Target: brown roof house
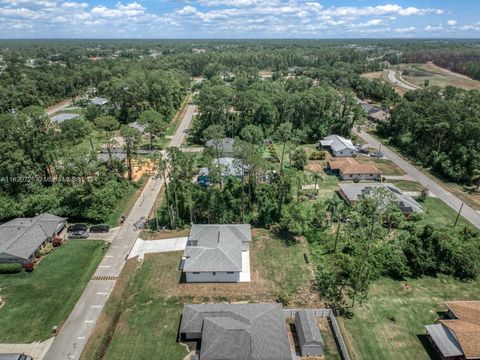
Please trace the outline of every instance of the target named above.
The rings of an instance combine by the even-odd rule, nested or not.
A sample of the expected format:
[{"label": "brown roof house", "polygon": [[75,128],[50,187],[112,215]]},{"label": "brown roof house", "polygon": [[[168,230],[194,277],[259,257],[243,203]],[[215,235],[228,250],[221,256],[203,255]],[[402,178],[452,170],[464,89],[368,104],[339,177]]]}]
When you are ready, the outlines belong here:
[{"label": "brown roof house", "polygon": [[381,180],[382,173],[375,165],[371,164],[362,164],[358,162],[354,159],[350,157],[345,157],[341,158],[333,158],[328,161],[328,167],[330,171],[334,174],[338,174],[342,180]]},{"label": "brown roof house", "polygon": [[441,359],[456,360],[460,360],[480,359],[480,301],[452,301],[446,303],[448,307],[448,319],[440,320],[439,324],[429,325],[425,326],[427,333],[432,344]]}]

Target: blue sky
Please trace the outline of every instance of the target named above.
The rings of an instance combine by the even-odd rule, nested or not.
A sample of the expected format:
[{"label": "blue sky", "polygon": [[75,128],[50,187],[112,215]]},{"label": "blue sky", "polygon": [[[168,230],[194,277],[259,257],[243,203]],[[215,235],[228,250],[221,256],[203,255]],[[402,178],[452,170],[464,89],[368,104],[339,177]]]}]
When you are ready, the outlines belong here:
[{"label": "blue sky", "polygon": [[340,1],[324,0],[116,0],[0,0],[0,38],[390,38],[441,37],[480,38],[480,0],[388,0],[384,1],[374,0]]}]

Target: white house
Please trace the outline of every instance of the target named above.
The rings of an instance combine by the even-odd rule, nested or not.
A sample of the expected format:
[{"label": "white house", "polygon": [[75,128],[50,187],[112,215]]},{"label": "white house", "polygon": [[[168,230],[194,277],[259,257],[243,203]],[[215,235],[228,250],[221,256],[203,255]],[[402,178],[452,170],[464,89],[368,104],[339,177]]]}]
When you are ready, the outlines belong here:
[{"label": "white house", "polygon": [[[186,275],[186,282],[230,282],[249,281],[250,268],[249,255],[249,246],[251,239],[251,230],[250,225],[244,224],[208,225],[196,224],[192,226],[180,267]],[[247,273],[248,279],[244,280]]]},{"label": "white house", "polygon": [[358,152],[357,151],[351,140],[342,137],[338,135],[330,135],[320,141],[320,145],[324,148],[326,148],[330,150],[332,154],[336,157],[349,157],[356,156]]}]

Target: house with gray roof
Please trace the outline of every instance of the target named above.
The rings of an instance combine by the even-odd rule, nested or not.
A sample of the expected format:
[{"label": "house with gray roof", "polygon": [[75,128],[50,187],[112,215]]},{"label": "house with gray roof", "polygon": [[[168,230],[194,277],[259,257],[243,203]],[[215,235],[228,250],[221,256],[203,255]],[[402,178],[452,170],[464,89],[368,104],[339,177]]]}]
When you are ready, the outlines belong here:
[{"label": "house with gray roof", "polygon": [[323,356],[324,348],[324,344],[317,322],[315,314],[312,310],[302,309],[295,313],[295,327],[299,343],[301,356]]},{"label": "house with gray roof", "polygon": [[47,213],[30,218],[17,218],[0,225],[0,263],[20,263],[23,265],[27,264],[33,260],[37,252],[48,242],[52,241],[52,239],[61,235],[66,226],[66,219]]},{"label": "house with gray roof", "polygon": [[185,305],[182,316],[180,327],[180,338],[189,341],[196,340],[200,342],[199,354],[194,355],[193,359],[206,360],[292,360],[292,352],[287,332],[287,325],[284,317],[282,304],[260,303],[252,304],[211,304]]},{"label": "house with gray roof", "polygon": [[144,125],[141,124],[137,121],[131,123],[129,123],[128,126],[136,129],[143,134],[144,134],[146,129]]},{"label": "house with gray roof", "polygon": [[100,97],[95,97],[90,100],[90,101],[93,105],[102,106],[108,103],[108,99]]},{"label": "house with gray roof", "polygon": [[222,225],[212,224],[194,224],[191,229],[190,232],[180,266],[185,274],[186,282],[231,282],[250,281],[250,271],[249,246],[251,239],[251,229],[249,224],[226,224]]},{"label": "house with gray roof", "polygon": [[[213,166],[218,165],[220,169],[221,176],[224,177],[234,176],[239,178],[243,177],[242,165],[235,163],[235,159],[231,157],[220,157],[222,158],[212,160]],[[209,167],[203,167],[199,169],[199,174],[197,179],[198,183],[203,184],[207,184],[210,182],[209,171]]]},{"label": "house with gray roof", "polygon": [[221,139],[211,139],[207,141],[206,140],[205,146],[213,148],[216,151],[218,147],[219,154],[220,156],[229,157],[233,156],[234,153],[233,148],[235,141],[233,138],[223,138]]},{"label": "house with gray roof", "polygon": [[66,120],[75,119],[73,118],[77,118],[81,115],[74,113],[62,113],[64,114],[60,114],[52,116],[51,119],[54,122],[58,124],[63,122]]},{"label": "house with gray roof", "polygon": [[338,157],[350,157],[355,156],[358,154],[357,150],[353,144],[352,141],[341,136],[337,135],[331,135],[326,137],[322,140],[320,142],[321,147],[330,150],[333,156]]},{"label": "house with gray roof", "polygon": [[339,186],[340,190],[339,191],[340,194],[348,204],[354,203],[364,196],[368,196],[369,192],[373,189],[378,188],[382,188],[393,194],[397,201],[399,208],[404,214],[419,213],[423,213],[423,210],[420,204],[409,195],[403,192],[393,184],[389,183],[341,183]]}]

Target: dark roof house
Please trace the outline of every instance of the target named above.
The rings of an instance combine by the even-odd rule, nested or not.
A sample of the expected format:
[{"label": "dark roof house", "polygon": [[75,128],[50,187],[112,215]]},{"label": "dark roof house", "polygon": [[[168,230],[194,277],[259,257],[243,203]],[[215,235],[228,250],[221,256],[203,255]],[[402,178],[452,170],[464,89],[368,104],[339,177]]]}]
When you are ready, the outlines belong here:
[{"label": "dark roof house", "polygon": [[403,192],[394,185],[390,183],[341,183],[339,186],[340,190],[340,194],[348,204],[354,203],[364,196],[368,196],[369,192],[373,189],[378,188],[383,188],[395,196],[400,209],[404,214],[419,213],[423,213],[423,210],[420,204],[407,194]]},{"label": "dark roof house", "polygon": [[0,225],[0,262],[17,262],[25,264],[31,261],[38,249],[44,244],[60,233],[64,228],[66,224],[66,219],[47,213],[30,218],[17,218]]},{"label": "dark roof house", "polygon": [[235,140],[232,138],[224,138],[220,139],[211,139],[207,141],[206,140],[205,146],[207,147],[211,147],[215,149],[218,147],[220,154],[220,155],[224,156],[233,155],[233,148]]},{"label": "dark roof house", "polygon": [[314,312],[303,308],[295,313],[295,326],[300,348],[301,356],[323,356],[323,349],[324,345]]},{"label": "dark roof house", "polygon": [[282,305],[278,304],[258,303],[260,304],[213,304],[185,305],[182,316],[180,328],[180,335],[187,340],[202,340],[198,360],[292,360],[292,355]]},{"label": "dark roof house", "polygon": [[[246,224],[207,225],[199,224],[194,224],[191,229],[182,260],[181,268],[187,275],[187,282],[191,281],[195,276],[203,274],[204,281],[220,281],[215,276],[222,274],[227,274],[238,277],[240,272],[248,270],[243,268],[243,252],[249,251],[248,250],[251,239],[251,230],[250,225]],[[228,279],[221,282],[231,282]],[[238,279],[232,280],[231,281],[239,281]]]},{"label": "dark roof house", "polygon": [[425,326],[428,335],[433,346],[442,359],[464,359],[468,360],[475,359],[480,359],[480,301],[454,301],[447,302],[449,319],[440,320],[439,324],[429,325]]}]

